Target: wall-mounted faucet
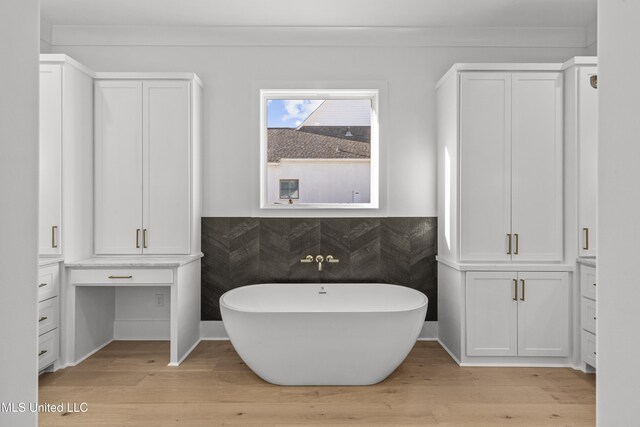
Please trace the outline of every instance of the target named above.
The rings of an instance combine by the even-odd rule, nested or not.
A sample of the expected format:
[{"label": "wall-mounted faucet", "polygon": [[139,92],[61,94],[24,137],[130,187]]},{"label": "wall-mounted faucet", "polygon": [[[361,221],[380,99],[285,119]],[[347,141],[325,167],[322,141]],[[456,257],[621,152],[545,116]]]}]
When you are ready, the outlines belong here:
[{"label": "wall-mounted faucet", "polygon": [[[322,271],[322,266],[323,262],[334,263],[338,263],[339,261],[340,260],[335,258],[331,255],[327,255],[325,259],[325,257],[321,255],[316,255],[315,260],[318,265],[318,271]],[[314,261],[314,257],[311,255],[307,255],[307,256],[299,261],[302,263],[311,263]]]}]

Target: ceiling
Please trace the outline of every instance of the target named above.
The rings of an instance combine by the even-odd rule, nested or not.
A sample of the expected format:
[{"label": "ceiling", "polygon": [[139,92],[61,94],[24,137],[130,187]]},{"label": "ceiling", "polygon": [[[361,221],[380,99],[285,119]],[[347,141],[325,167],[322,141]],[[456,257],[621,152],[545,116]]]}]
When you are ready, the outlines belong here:
[{"label": "ceiling", "polygon": [[596,0],[323,0],[319,1],[291,0],[41,0],[41,13],[43,19],[54,25],[117,25],[150,26],[336,26],[362,27],[585,27],[596,20]]}]

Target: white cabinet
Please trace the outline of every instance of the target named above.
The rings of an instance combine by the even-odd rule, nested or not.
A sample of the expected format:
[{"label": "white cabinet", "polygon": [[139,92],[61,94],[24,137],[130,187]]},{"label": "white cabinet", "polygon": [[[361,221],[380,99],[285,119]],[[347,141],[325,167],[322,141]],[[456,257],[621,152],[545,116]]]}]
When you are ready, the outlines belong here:
[{"label": "white cabinet", "polygon": [[58,360],[59,346],[59,289],[60,273],[58,263],[41,267],[39,271],[38,290],[38,334],[39,338],[38,355],[38,368],[40,372],[49,367]]},{"label": "white cabinet", "polygon": [[517,322],[518,306],[516,299],[517,280],[512,272],[472,272],[467,274],[466,300],[467,348],[467,356],[516,356],[518,349],[518,326]]},{"label": "white cabinet", "polygon": [[466,278],[466,356],[533,356],[564,357],[569,355],[569,279],[566,272],[468,272]]},{"label": "white cabinet", "polygon": [[593,368],[596,368],[596,343],[597,327],[596,294],[597,287],[596,278],[596,268],[590,265],[580,264],[581,310],[581,330],[582,352],[582,361]]},{"label": "white cabinet", "polygon": [[142,210],[143,196],[142,179],[143,175],[142,142],[143,135],[142,116],[142,82],[134,81],[98,81],[95,86],[95,188],[95,216],[96,220],[95,237],[96,254],[142,254]]},{"label": "white cabinet", "polygon": [[512,77],[512,197],[511,201],[512,217],[512,233],[514,237],[513,259],[519,261],[561,261],[563,256],[562,194],[563,182],[562,153],[563,146],[562,119],[562,75],[558,73],[514,73]]},{"label": "white cabinet", "polygon": [[598,90],[592,86],[592,78],[597,76],[597,67],[580,67],[577,71],[577,101],[577,130],[578,160],[578,190],[579,252],[580,257],[595,257],[597,233],[596,225],[597,185],[597,146],[598,124]]},{"label": "white cabinet", "polygon": [[97,81],[95,87],[96,155],[96,207],[95,254],[187,254],[200,251],[199,241],[195,235],[199,219],[199,160],[198,156],[199,132],[197,121],[199,110],[199,86],[195,80],[143,80],[110,79]]},{"label": "white cabinet", "polygon": [[58,65],[40,65],[40,103],[39,107],[40,117],[39,157],[40,161],[39,172],[39,254],[44,255],[62,255],[61,231],[62,219],[62,81],[62,67]]},{"label": "white cabinet", "polygon": [[508,73],[466,72],[460,74],[460,130],[459,153],[460,187],[460,262],[508,261],[561,261],[563,256],[562,195],[563,176],[562,161],[562,74],[555,72],[514,72]]},{"label": "white cabinet", "polygon": [[460,222],[461,260],[488,261],[506,261],[511,258],[506,238],[511,232],[511,73],[463,73],[460,78],[460,120],[462,124],[460,128],[460,173],[461,203]]}]

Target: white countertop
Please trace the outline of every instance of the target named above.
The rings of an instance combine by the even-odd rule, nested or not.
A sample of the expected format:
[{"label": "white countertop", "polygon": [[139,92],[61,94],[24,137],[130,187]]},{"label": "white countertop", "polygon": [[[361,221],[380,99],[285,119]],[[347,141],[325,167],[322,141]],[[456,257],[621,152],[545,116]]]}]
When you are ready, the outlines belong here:
[{"label": "white countertop", "polygon": [[117,257],[105,256],[97,256],[77,261],[65,263],[65,266],[71,268],[108,268],[131,267],[164,267],[168,268],[175,267],[179,267],[190,263],[204,257],[203,253],[192,255],[154,256],[121,256]]},{"label": "white countertop", "polygon": [[558,271],[565,271],[570,272],[575,270],[575,266],[566,264],[540,263],[459,263],[445,259],[438,256],[436,258],[437,261],[457,270],[462,271],[521,271],[525,272],[538,271],[545,271],[549,272]]},{"label": "white countertop", "polygon": [[62,256],[55,256],[51,257],[39,257],[39,267],[42,267],[58,263],[64,261],[64,257]]},{"label": "white countertop", "polygon": [[580,258],[581,257],[577,258],[577,263],[593,267],[597,267],[597,262],[596,258]]}]

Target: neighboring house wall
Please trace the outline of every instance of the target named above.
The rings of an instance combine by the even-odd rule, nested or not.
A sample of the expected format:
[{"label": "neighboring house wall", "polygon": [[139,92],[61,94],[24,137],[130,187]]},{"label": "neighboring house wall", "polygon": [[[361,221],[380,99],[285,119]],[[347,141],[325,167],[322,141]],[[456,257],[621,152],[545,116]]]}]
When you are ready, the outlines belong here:
[{"label": "neighboring house wall", "polygon": [[370,203],[370,159],[283,159],[278,163],[268,163],[268,196],[267,200],[269,205],[276,203],[288,203],[288,200],[279,199],[279,179],[299,179],[299,199],[293,200],[294,203],[352,203],[353,190],[360,191],[360,203]]}]

